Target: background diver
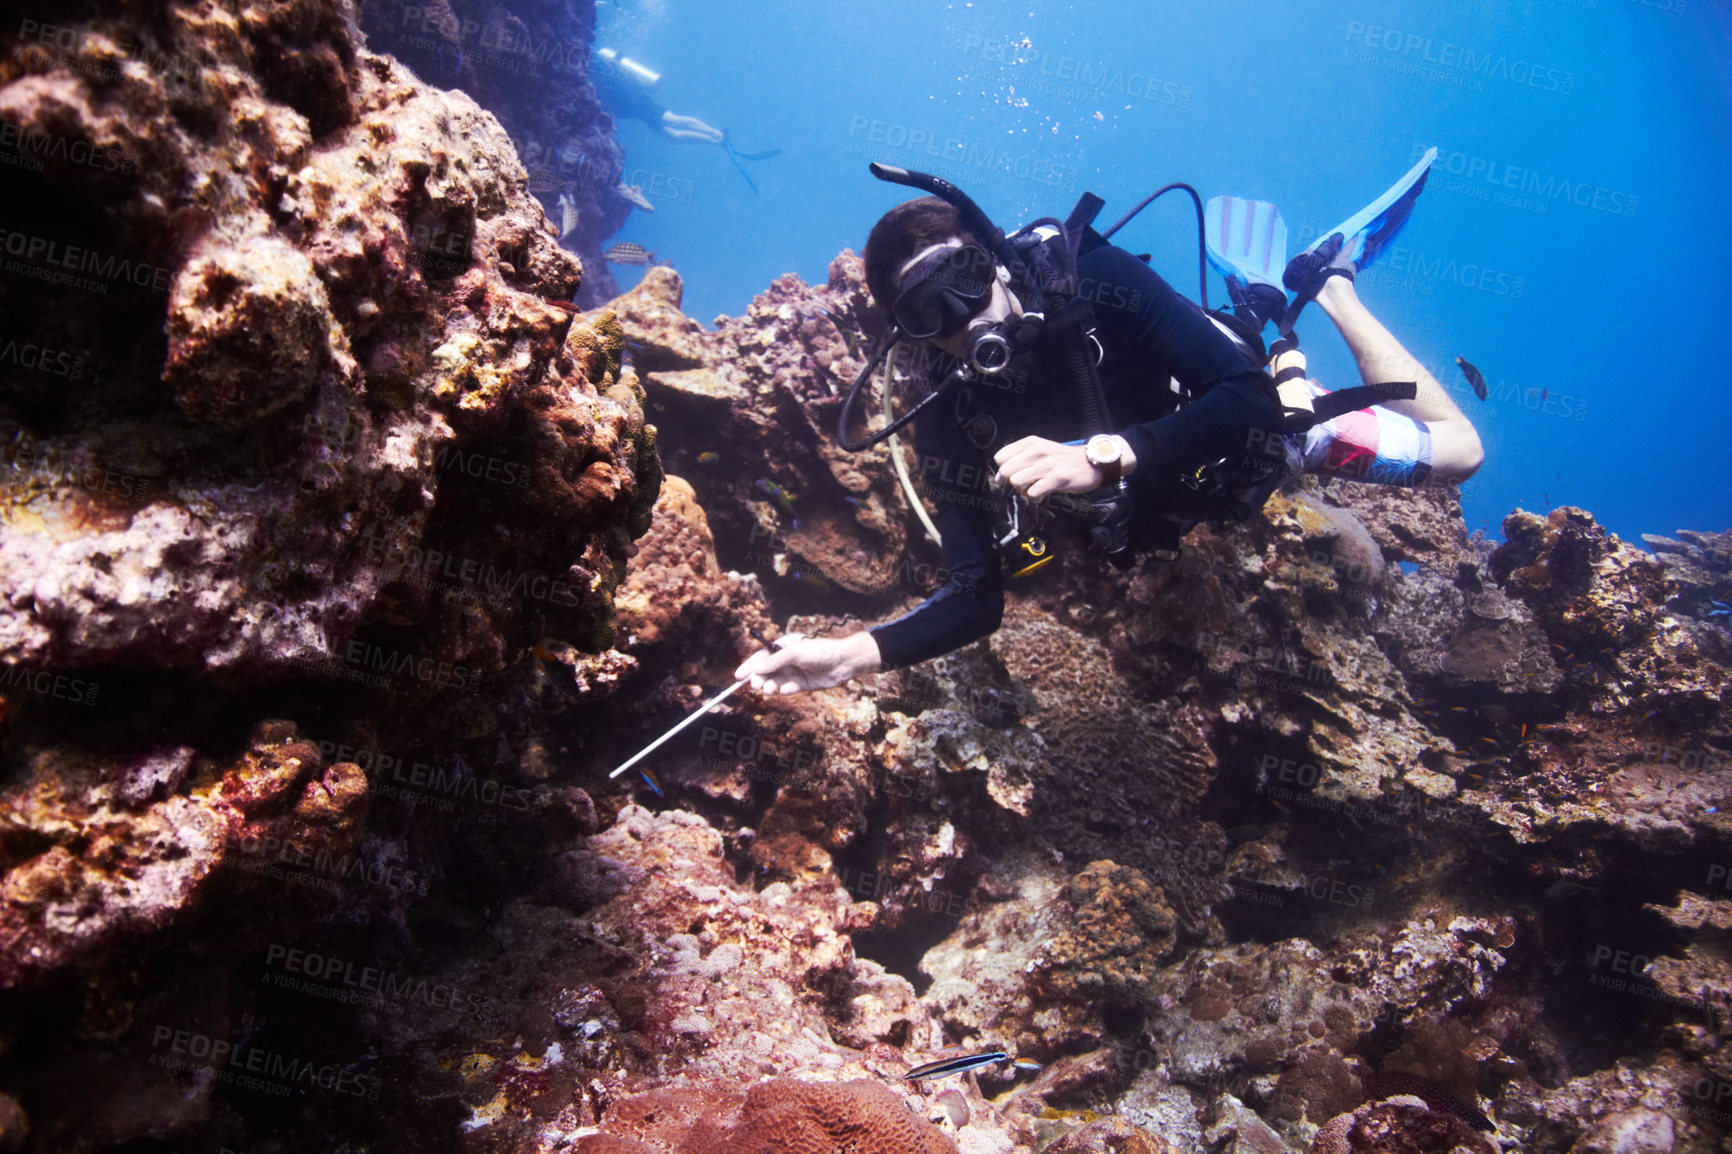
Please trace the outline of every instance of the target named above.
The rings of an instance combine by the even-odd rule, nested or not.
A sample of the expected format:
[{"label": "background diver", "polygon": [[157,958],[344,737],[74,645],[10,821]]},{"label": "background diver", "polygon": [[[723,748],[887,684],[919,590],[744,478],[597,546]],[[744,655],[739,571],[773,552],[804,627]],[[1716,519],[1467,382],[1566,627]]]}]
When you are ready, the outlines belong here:
[{"label": "background diver", "polygon": [[659,73],[606,47],[595,50],[592,59],[590,77],[605,108],[617,120],[634,118],[673,140],[721,145],[754,193],[759,190],[741,162],[768,159],[779,154],[780,148],[759,152],[741,152],[734,147],[726,133],[695,117],[676,114],[659,103],[652,93],[662,77]]},{"label": "background diver", "polygon": [[[1435,150],[1390,190],[1287,263],[1284,227],[1273,207],[1226,197],[1210,202],[1208,257],[1227,277],[1235,311],[1211,314],[1184,298],[1140,259],[1106,241],[1130,216],[1100,234],[1088,225],[1087,195],[1069,222],[1042,221],[1006,239],[965,196],[937,179],[874,165],[875,175],[939,192],[892,208],[873,228],[864,253],[868,290],[893,318],[892,338],[856,380],[856,394],[899,337],[922,341],[950,357],[966,387],[938,390],[892,425],[860,443],[849,443],[847,404],[839,433],[845,448],[860,449],[915,418],[916,454],[941,534],[948,583],[896,621],[838,638],[790,637],[747,658],[734,673],[757,689],[783,693],[830,687],[874,671],[904,667],[954,650],[996,631],[1002,616],[1005,563],[999,557],[1021,502],[1064,504],[1089,527],[1092,551],[1126,567],[1140,551],[1175,556],[1179,539],[1201,520],[1241,519],[1255,512],[1284,476],[1295,470],[1400,485],[1461,482],[1483,459],[1478,436],[1435,379],[1360,303],[1352,282],[1405,225]],[[1357,360],[1365,385],[1332,394],[1307,378],[1292,323],[1311,299],[1333,320]],[[1012,360],[1026,371],[1027,391],[990,387]],[[1259,331],[1272,321],[1283,334],[1265,357]],[[1277,271],[1294,299],[1275,285]]]}]

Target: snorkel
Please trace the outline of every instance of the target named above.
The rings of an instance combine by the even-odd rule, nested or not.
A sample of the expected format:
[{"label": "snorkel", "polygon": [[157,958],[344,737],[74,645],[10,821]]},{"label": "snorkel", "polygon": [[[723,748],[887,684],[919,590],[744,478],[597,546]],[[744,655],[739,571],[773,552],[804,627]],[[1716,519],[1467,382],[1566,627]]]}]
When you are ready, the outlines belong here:
[{"label": "snorkel", "polygon": [[838,416],[837,441],[848,452],[860,452],[892,436],[960,384],[973,379],[1001,374],[1007,370],[1016,353],[1034,343],[1044,323],[1045,295],[1036,276],[1004,234],[966,193],[941,177],[874,162],[868,166],[874,178],[922,190],[945,201],[957,210],[964,227],[977,238],[1003,269],[1010,273],[1013,289],[1022,307],[1022,315],[973,329],[966,353],[932,393],[881,429],[859,441],[851,440],[849,429],[860,392],[891,356],[906,334],[893,322],[886,340],[870,358],[850,387]]}]

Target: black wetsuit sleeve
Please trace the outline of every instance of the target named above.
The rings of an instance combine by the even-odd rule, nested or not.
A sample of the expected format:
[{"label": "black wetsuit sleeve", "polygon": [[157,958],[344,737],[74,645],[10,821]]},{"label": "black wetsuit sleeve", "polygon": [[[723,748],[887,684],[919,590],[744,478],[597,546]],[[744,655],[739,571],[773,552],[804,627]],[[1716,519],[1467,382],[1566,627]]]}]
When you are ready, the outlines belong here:
[{"label": "black wetsuit sleeve", "polygon": [[994,632],[1002,622],[1003,578],[993,536],[996,514],[989,483],[995,467],[982,451],[975,448],[952,422],[935,414],[917,423],[916,441],[920,487],[937,505],[936,523],[941,537],[946,582],[929,597],[901,618],[869,630],[878,645],[884,669],[901,668],[948,653]]},{"label": "black wetsuit sleeve", "polygon": [[1088,254],[1089,272],[1102,283],[1128,287],[1120,299],[1136,302],[1133,308],[1097,307],[1097,325],[1105,345],[1135,357],[1137,350],[1151,350],[1194,399],[1189,404],[1160,418],[1120,429],[1136,455],[1137,467],[1129,482],[1134,494],[1147,483],[1232,455],[1258,452],[1280,434],[1282,416],[1279,396],[1269,375],[1197,307],[1134,256],[1117,248],[1103,247]]}]

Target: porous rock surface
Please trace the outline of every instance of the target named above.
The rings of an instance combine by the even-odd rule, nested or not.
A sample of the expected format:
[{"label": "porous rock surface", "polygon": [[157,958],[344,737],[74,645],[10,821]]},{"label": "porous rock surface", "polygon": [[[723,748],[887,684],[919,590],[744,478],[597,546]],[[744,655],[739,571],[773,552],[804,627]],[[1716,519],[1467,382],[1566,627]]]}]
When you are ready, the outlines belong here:
[{"label": "porous rock surface", "polygon": [[[528,175],[528,189],[562,231],[561,244],[579,255],[586,273],[575,300],[588,309],[618,293],[602,253],[606,238],[623,224],[633,207],[619,192],[627,165],[614,126],[589,79],[596,14],[593,1],[501,3],[497,0],[361,0],[358,17],[371,51],[397,57],[430,86],[464,91],[500,121]],[[572,204],[576,219],[567,233],[561,194]]]}]

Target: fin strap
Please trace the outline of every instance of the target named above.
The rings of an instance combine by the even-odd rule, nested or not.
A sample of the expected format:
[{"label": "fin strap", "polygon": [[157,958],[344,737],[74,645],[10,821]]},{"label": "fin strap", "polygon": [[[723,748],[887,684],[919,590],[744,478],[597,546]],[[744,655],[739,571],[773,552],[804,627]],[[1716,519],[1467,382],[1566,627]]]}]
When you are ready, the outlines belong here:
[{"label": "fin strap", "polygon": [[1364,385],[1332,392],[1316,398],[1311,411],[1289,410],[1283,426],[1286,433],[1301,432],[1339,416],[1391,400],[1411,400],[1417,395],[1417,382],[1384,382]]}]

